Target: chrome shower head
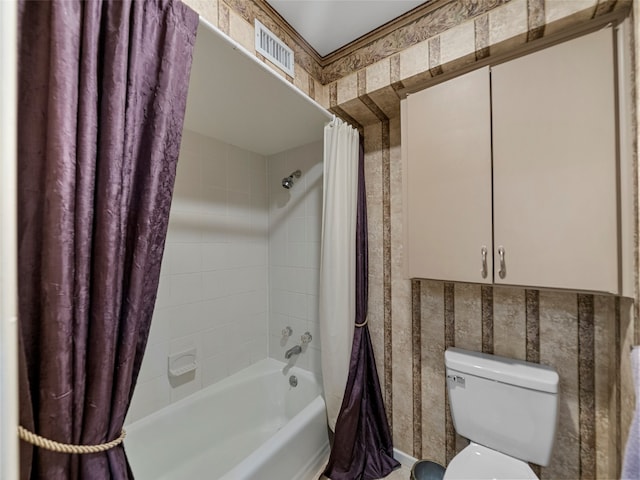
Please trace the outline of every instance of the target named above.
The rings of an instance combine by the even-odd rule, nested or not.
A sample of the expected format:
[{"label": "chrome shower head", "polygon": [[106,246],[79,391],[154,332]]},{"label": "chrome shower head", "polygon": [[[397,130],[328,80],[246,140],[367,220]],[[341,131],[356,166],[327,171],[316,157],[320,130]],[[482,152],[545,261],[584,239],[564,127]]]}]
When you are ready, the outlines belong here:
[{"label": "chrome shower head", "polygon": [[295,182],[294,178],[298,179],[299,178],[301,177],[301,170],[297,170],[287,177],[283,178],[282,182],[282,186],[286,189],[291,189]]}]

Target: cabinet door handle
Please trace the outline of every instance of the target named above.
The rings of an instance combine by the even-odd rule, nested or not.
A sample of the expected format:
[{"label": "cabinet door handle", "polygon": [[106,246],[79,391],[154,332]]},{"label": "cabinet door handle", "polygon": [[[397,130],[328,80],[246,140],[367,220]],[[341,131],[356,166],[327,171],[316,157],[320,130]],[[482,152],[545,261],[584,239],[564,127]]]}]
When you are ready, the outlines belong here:
[{"label": "cabinet door handle", "polygon": [[500,277],[502,279],[506,277],[506,271],[505,254],[505,250],[503,246],[499,246],[497,251],[499,256],[500,267],[498,272]]},{"label": "cabinet door handle", "polygon": [[487,278],[488,273],[487,264],[487,255],[488,251],[486,246],[482,246],[481,250],[482,264],[481,274],[482,278]]}]

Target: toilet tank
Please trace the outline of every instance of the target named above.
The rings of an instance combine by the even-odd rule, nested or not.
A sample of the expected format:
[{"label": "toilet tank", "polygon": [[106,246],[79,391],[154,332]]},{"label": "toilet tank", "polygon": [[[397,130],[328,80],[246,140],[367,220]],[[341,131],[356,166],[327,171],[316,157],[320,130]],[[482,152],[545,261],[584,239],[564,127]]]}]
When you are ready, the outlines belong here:
[{"label": "toilet tank", "polygon": [[449,347],[445,353],[446,380],[453,423],[457,433],[472,441],[516,458],[544,466],[549,465],[557,423],[558,401],[558,374],[553,368],[519,360]]}]

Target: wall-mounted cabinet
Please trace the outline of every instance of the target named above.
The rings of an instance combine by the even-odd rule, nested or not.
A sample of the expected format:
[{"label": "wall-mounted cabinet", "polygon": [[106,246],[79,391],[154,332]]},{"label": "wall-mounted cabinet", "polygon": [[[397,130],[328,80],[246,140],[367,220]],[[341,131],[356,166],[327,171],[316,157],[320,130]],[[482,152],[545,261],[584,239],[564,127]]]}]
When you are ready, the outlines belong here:
[{"label": "wall-mounted cabinet", "polygon": [[403,136],[407,263],[408,277],[471,282],[621,293],[620,203],[615,62],[612,28],[607,28],[495,66],[482,68],[411,95],[403,103]]}]

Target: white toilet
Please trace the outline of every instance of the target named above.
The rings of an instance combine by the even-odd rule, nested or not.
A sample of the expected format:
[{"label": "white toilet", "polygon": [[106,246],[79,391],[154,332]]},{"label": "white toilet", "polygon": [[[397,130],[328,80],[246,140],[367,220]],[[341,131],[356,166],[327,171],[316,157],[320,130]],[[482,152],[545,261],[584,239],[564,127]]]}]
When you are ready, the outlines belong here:
[{"label": "white toilet", "polygon": [[552,368],[518,360],[449,347],[445,353],[447,385],[453,422],[457,433],[470,440],[470,444],[452,459],[444,474],[444,480],[463,479],[538,479],[527,462],[547,466],[550,460],[557,423],[559,374]]}]

